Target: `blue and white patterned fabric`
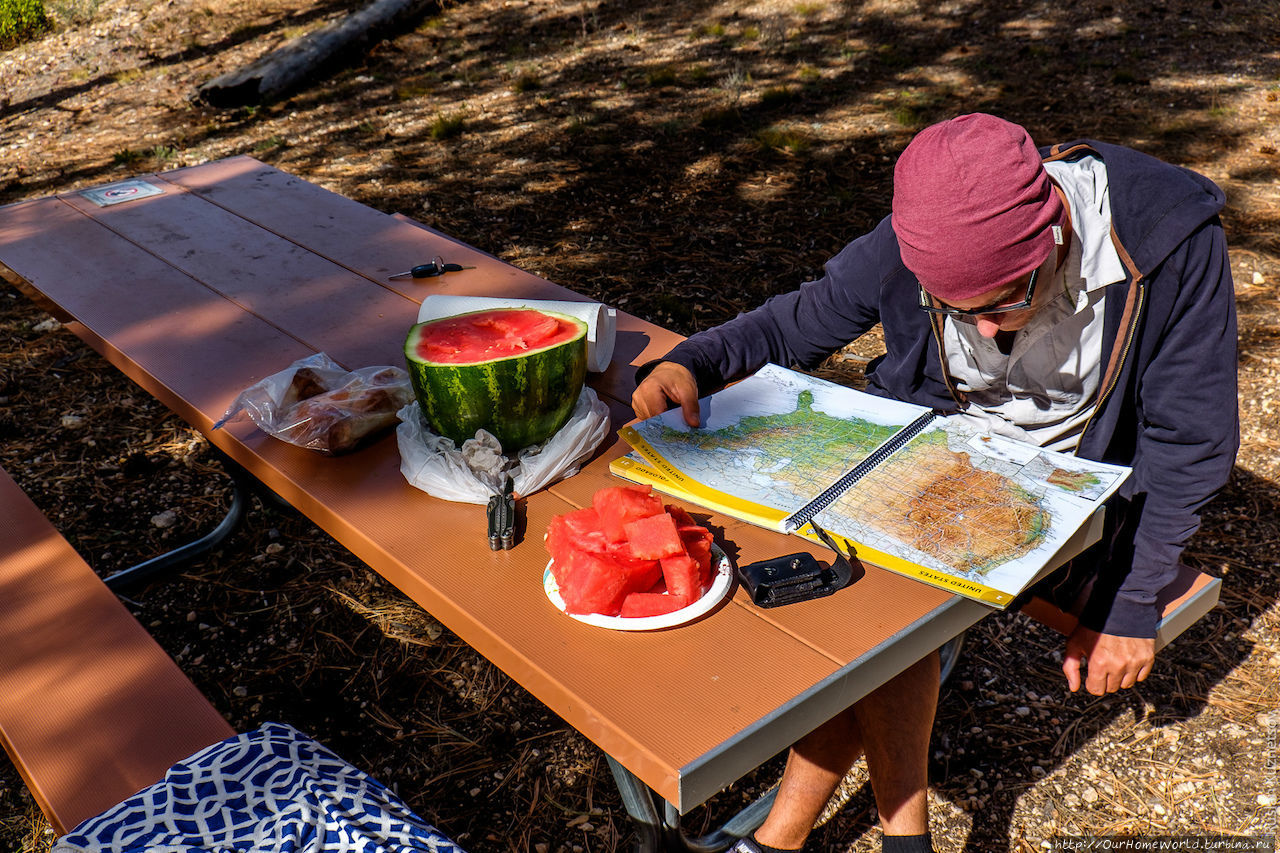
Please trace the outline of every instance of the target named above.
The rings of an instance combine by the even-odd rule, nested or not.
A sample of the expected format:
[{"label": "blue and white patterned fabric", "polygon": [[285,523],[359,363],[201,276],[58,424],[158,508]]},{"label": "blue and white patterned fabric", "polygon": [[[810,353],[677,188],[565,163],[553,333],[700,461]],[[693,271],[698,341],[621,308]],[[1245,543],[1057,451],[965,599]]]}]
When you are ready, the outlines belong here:
[{"label": "blue and white patterned fabric", "polygon": [[301,732],[285,724],[269,723],[211,746],[170,768],[165,778],[98,816],[86,820],[55,844],[54,853],[281,853],[397,853],[404,850],[431,853],[464,853],[459,847],[413,813],[393,792]]}]

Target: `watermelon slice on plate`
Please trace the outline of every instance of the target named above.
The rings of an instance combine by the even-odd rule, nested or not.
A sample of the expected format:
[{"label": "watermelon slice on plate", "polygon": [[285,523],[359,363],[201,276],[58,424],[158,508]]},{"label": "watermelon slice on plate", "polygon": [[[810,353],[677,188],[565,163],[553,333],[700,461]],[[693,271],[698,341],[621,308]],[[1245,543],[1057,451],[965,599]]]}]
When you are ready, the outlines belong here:
[{"label": "watermelon slice on plate", "polygon": [[566,597],[564,609],[570,614],[613,613],[619,612],[626,597],[630,592],[627,575],[614,569],[614,562],[605,557],[573,548],[569,548],[561,554],[562,562],[556,565],[556,574],[559,578],[559,586],[564,589]]},{"label": "watermelon slice on plate", "polygon": [[[552,560],[544,571],[543,580],[544,592],[555,607],[576,620],[598,627],[631,631],[650,631],[679,626],[696,620],[712,610],[729,596],[734,586],[734,569],[727,555],[718,546],[712,545],[712,579],[709,588],[695,601],[679,609],[664,613],[635,617],[602,615],[598,613],[568,613],[553,571],[558,569]],[[634,612],[642,608],[655,610],[662,603],[642,598],[630,605]],[[672,598],[669,593],[661,594],[650,591],[639,594]],[[633,592],[623,598],[623,608],[627,607],[626,602],[638,594]]]},{"label": "watermelon slice on plate", "polygon": [[687,607],[690,602],[687,597],[653,592],[635,592],[627,595],[623,603],[620,615],[623,618],[640,618],[665,615]]},{"label": "watermelon slice on plate", "polygon": [[551,559],[544,573],[544,590],[555,606],[572,617],[592,624],[629,630],[644,630],[682,624],[707,612],[726,597],[733,587],[733,570],[726,555],[715,546],[711,532],[698,524],[679,505],[664,506],[649,486],[624,486],[604,488],[594,494],[591,506],[552,517],[544,540]]},{"label": "watermelon slice on plate", "polygon": [[700,597],[703,587],[703,576],[698,562],[687,554],[682,553],[660,559],[661,570],[666,587],[670,594],[688,599],[695,599]]},{"label": "watermelon slice on plate", "polygon": [[635,486],[627,485],[605,488],[596,492],[592,501],[592,508],[596,511],[600,529],[611,542],[618,542],[626,539],[625,525],[631,522],[663,513],[664,509],[662,502],[652,491],[650,486]]},{"label": "watermelon slice on plate", "polygon": [[674,519],[664,511],[657,514],[626,523],[623,528],[632,553],[637,557],[645,559],[662,559],[685,554],[685,548]]}]

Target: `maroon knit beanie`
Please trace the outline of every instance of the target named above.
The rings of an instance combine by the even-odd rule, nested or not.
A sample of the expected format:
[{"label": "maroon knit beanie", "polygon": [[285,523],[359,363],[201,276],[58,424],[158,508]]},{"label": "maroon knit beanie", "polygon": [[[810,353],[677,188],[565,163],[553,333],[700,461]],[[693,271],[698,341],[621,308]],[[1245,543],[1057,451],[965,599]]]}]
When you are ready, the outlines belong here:
[{"label": "maroon knit beanie", "polygon": [[929,293],[945,301],[971,299],[1004,286],[1040,266],[1055,243],[1049,226],[1060,223],[1064,211],[1034,144],[1024,128],[988,114],[967,114],[926,128],[911,141],[895,164],[892,221],[903,261]]}]

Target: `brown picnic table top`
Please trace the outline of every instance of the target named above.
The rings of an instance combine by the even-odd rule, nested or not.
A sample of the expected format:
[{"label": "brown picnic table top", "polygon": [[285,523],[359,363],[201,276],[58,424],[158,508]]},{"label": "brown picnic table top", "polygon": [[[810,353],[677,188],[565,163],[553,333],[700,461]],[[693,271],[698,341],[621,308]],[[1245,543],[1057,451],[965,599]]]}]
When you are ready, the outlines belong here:
[{"label": "brown picnic table top", "polygon": [[[607,467],[627,446],[610,442],[580,473],[524,500],[522,537],[511,551],[488,549],[484,508],[434,499],[409,485],[401,475],[395,439],[390,436],[348,456],[328,457],[271,439],[245,419],[211,430],[239,390],[313,352],[324,352],[348,368],[402,364],[402,343],[424,297],[433,293],[581,300],[585,298],[403,217],[384,214],[246,156],[142,177],[163,193],[101,208],[76,191],[0,207],[0,273],[69,319],[68,327],[234,459],[567,721],[682,813],[701,803],[989,612],[988,608],[869,565],[855,585],[831,597],[771,610],[758,609],[741,589],[706,618],[678,628],[648,633],[603,630],[566,617],[546,599],[541,580],[547,558],[540,539],[551,516],[588,504],[596,489],[618,482]],[[680,339],[675,334],[619,311],[613,364],[587,380],[611,407],[615,429],[628,421],[634,367],[663,354]],[[810,548],[806,542],[712,515],[718,542],[741,563]],[[476,268],[429,279],[389,281],[387,277],[436,256]]]}]

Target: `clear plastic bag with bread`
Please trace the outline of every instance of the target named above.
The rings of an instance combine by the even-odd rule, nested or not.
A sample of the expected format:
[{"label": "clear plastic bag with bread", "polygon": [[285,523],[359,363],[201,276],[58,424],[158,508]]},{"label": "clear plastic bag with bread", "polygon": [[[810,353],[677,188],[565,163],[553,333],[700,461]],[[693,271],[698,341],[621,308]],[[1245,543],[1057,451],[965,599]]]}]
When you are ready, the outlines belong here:
[{"label": "clear plastic bag with bread", "polygon": [[414,399],[406,370],[390,366],[364,367],[350,372],[321,352],[302,359],[242,391],[213,428],[219,428],[242,413],[247,414],[260,429],[276,438],[298,446],[333,455],[350,452],[375,439],[398,422],[397,412]]}]

